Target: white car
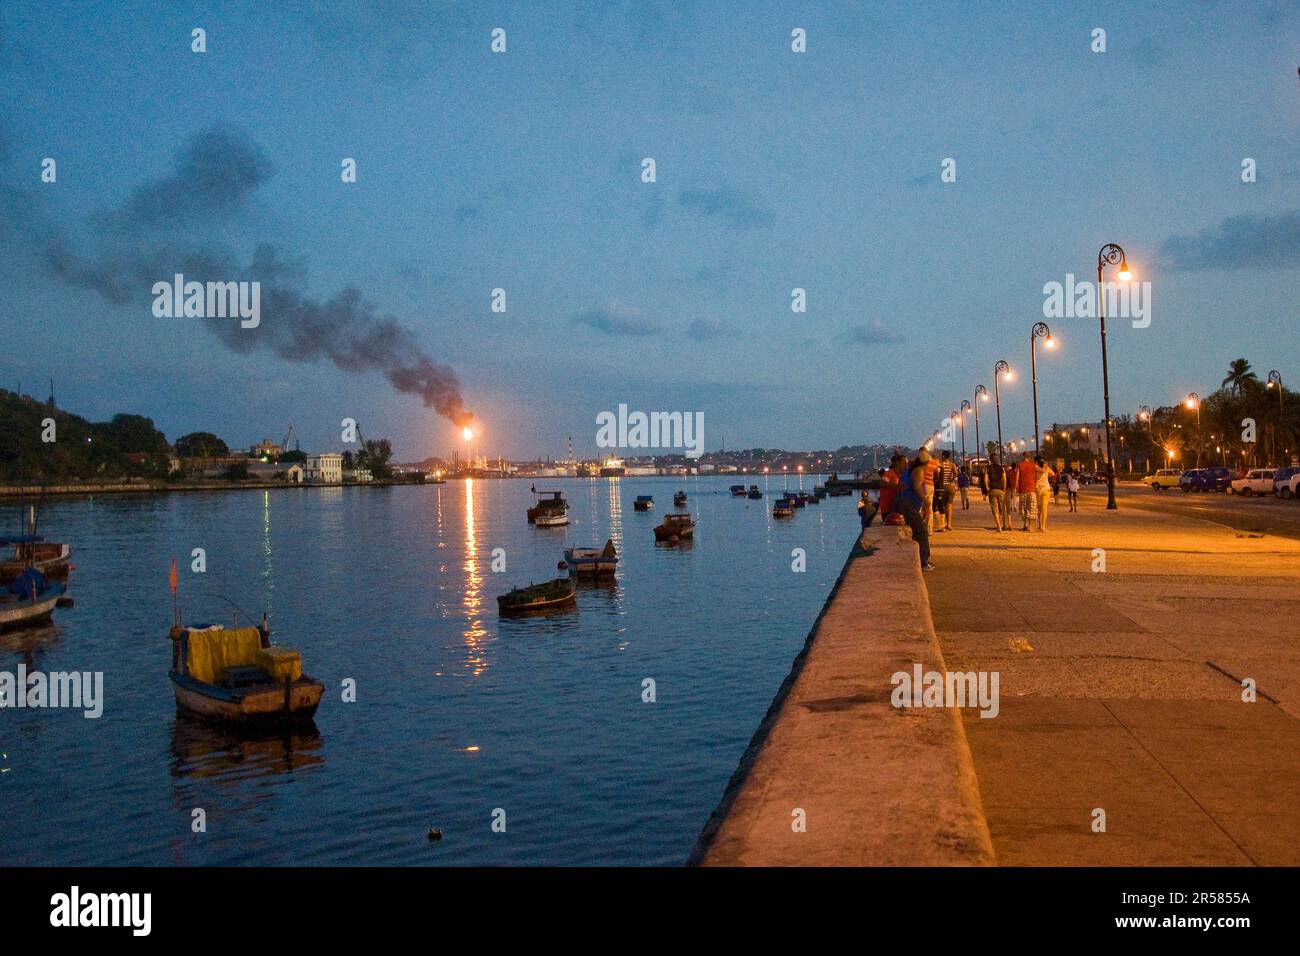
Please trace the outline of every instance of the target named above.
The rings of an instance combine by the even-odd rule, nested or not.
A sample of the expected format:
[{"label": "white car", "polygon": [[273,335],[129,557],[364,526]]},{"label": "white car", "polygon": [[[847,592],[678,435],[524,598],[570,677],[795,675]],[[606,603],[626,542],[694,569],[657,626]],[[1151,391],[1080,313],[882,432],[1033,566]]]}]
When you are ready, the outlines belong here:
[{"label": "white car", "polygon": [[1231,483],[1230,489],[1232,493],[1247,497],[1253,494],[1266,494],[1271,495],[1273,491],[1273,478],[1275,469],[1252,469],[1242,478],[1234,479]]},{"label": "white car", "polygon": [[1291,478],[1289,487],[1291,492],[1291,496],[1292,500],[1300,499],[1300,473]]}]

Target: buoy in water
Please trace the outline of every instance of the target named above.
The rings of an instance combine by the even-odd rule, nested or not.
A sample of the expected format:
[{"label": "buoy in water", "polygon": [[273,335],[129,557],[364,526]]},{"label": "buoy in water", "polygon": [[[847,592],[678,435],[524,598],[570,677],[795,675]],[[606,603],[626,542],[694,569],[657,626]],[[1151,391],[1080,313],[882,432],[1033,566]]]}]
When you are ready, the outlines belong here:
[{"label": "buoy in water", "polygon": [[442,836],[442,831],[437,828],[431,828],[428,832],[428,840],[431,842],[435,842],[441,840]]}]

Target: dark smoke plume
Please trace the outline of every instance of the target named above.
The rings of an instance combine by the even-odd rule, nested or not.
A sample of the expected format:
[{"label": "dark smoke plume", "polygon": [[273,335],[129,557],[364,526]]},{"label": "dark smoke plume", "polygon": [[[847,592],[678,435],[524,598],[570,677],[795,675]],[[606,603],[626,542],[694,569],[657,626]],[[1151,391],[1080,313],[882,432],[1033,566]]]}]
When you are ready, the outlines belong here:
[{"label": "dark smoke plume", "polygon": [[261,288],[260,325],[243,329],[237,319],[211,317],[204,322],[230,349],[242,353],[266,350],[296,364],[328,361],[345,372],[379,372],[400,392],[412,394],[460,427],[474,418],[465,410],[455,372],[425,354],[413,333],[392,315],[379,315],[357,288],[346,288],[327,300],[318,300],[302,291],[304,265],[286,261],[272,244],[259,243],[248,266],[206,237],[247,207],[250,197],[272,174],[271,164],[257,146],[221,126],[203,131],[178,153],[171,173],[138,186],[123,205],[90,218],[99,245],[78,241],[42,220],[28,196],[12,191],[0,196],[0,226],[37,246],[42,264],[48,273],[68,285],[93,290],[112,303],[152,302],[152,285],[181,273],[187,282],[259,281]]}]

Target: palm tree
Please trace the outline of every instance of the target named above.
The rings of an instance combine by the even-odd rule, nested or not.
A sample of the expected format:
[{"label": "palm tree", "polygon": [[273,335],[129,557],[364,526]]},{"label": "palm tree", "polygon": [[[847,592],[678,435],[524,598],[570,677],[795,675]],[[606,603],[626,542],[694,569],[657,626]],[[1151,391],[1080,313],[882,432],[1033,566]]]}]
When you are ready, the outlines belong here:
[{"label": "palm tree", "polygon": [[1251,364],[1244,358],[1237,358],[1230,363],[1228,374],[1221,382],[1221,387],[1229,386],[1234,393],[1239,393],[1250,383],[1258,383],[1258,378],[1251,368]]}]

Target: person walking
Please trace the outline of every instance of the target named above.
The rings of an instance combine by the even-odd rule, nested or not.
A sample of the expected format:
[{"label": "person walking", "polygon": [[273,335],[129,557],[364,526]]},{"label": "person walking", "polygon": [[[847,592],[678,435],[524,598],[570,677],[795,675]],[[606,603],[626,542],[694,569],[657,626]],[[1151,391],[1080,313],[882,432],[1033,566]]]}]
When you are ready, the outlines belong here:
[{"label": "person walking", "polygon": [[952,516],[957,488],[957,469],[951,458],[951,452],[943,449],[936,475],[936,506],[940,531],[952,531]]},{"label": "person walking", "polygon": [[1061,474],[1055,470],[1050,473],[1052,475],[1050,484],[1051,486],[1052,501],[1053,505],[1059,505],[1059,495],[1061,484]]},{"label": "person walking", "polygon": [[1015,486],[1022,522],[1022,531],[1031,532],[1030,520],[1033,516],[1036,506],[1037,467],[1030,454],[1027,450],[1023,455],[1021,460],[1015,467]]},{"label": "person walking", "polygon": [[961,511],[969,510],[970,505],[969,500],[969,487],[971,483],[971,477],[969,467],[964,464],[958,472],[957,484],[961,502]]},{"label": "person walking", "polygon": [[996,457],[990,461],[984,473],[983,478],[987,488],[987,495],[995,522],[995,530],[999,532],[1010,530],[1010,520],[1008,511],[1006,473]]},{"label": "person walking", "polygon": [[1073,513],[1078,511],[1077,503],[1078,501],[1077,496],[1080,485],[1077,477],[1072,468],[1066,476],[1068,510]]},{"label": "person walking", "polygon": [[938,463],[930,454],[929,449],[922,448],[918,454],[917,460],[922,462],[924,467],[924,476],[923,513],[928,531],[933,531],[933,508],[934,502],[935,480],[938,470]]},{"label": "person walking", "polygon": [[928,452],[922,448],[917,458],[909,464],[900,488],[892,503],[893,510],[901,515],[911,530],[913,538],[918,546],[921,569],[928,572],[936,569],[930,560],[929,534],[922,512],[925,500],[925,480],[926,466],[929,460]]},{"label": "person walking", "polygon": [[1047,465],[1042,457],[1039,455],[1034,457],[1037,470],[1035,491],[1037,508],[1038,530],[1044,533],[1047,529],[1047,511],[1056,477],[1055,472]]}]

